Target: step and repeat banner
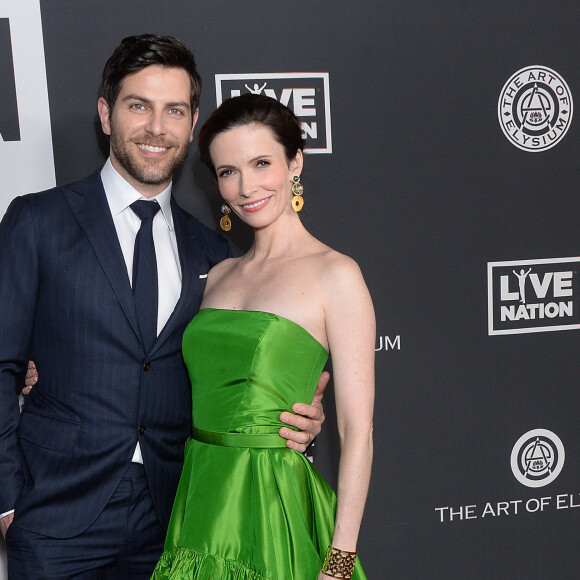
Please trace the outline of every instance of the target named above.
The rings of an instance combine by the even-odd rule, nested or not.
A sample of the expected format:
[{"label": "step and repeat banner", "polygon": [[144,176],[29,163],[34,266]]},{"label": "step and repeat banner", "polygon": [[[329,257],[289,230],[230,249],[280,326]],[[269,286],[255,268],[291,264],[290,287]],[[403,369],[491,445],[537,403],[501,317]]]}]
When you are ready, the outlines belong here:
[{"label": "step and repeat banner", "polygon": [[[204,84],[199,116],[202,123],[221,100],[249,91],[266,94],[292,107],[301,120],[309,145],[303,174],[306,225],[315,236],[359,262],[373,296],[377,315],[376,362],[377,380],[374,472],[358,548],[369,579],[564,580],[578,578],[580,526],[580,250],[580,141],[575,106],[580,100],[578,45],[580,11],[575,2],[516,1],[479,3],[462,1],[312,2],[133,0],[0,1],[0,215],[14,196],[82,178],[104,163],[107,146],[95,113],[102,65],[123,37],[148,32],[177,36],[194,50]],[[174,184],[178,202],[212,228],[218,225],[220,200],[194,145]],[[328,420],[315,448],[315,463],[334,486],[339,456],[331,389],[325,399]],[[230,238],[238,253],[247,249],[251,235],[234,219]]]}]

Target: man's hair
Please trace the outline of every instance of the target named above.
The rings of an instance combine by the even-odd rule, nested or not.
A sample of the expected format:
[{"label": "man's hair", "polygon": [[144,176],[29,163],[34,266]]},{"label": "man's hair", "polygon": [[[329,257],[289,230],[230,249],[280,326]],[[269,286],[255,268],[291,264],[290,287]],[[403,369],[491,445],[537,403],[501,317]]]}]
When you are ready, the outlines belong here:
[{"label": "man's hair", "polygon": [[201,93],[201,79],[197,71],[194,57],[191,51],[182,43],[174,37],[148,34],[125,37],[108,60],[103,70],[100,91],[100,97],[104,98],[112,111],[122,86],[124,78],[128,75],[142,70],[149,66],[155,65],[164,67],[184,69],[189,74],[191,87],[190,102],[192,115],[198,107]]}]

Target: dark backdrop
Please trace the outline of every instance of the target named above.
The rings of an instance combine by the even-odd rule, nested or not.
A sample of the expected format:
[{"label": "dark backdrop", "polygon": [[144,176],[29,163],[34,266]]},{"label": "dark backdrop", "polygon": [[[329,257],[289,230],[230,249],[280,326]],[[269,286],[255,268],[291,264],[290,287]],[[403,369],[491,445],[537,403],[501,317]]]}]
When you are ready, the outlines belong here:
[{"label": "dark backdrop", "polygon": [[[360,555],[370,579],[571,579],[579,576],[579,511],[572,506],[580,503],[579,359],[577,330],[519,333],[490,336],[488,328],[488,263],[561,258],[578,255],[577,213],[579,136],[576,119],[558,145],[538,153],[513,146],[498,123],[498,99],[504,85],[515,72],[530,66],[549,67],[563,77],[575,99],[580,82],[577,51],[580,12],[576,1],[393,0],[389,2],[310,2],[135,0],[40,0],[57,184],[83,177],[104,162],[103,142],[96,116],[97,89],[103,64],[123,36],[148,32],[174,35],[187,43],[195,53],[204,82],[200,123],[216,106],[215,74],[328,72],[333,152],[307,155],[303,177],[306,225],[316,237],[358,260],[374,299],[377,317],[377,381],[374,473],[359,543]],[[563,470],[551,483],[532,488],[519,482],[509,465],[513,446],[523,434],[539,428],[560,438],[566,453]],[[219,198],[194,146],[174,186],[179,203],[213,228],[219,220]],[[325,396],[329,419],[316,447],[316,464],[335,486],[338,457],[331,396]],[[559,466],[550,462],[555,443],[549,436],[540,442],[546,467],[537,482]],[[250,239],[235,219],[231,239],[241,253]],[[578,309],[578,272],[574,261],[573,302]],[[518,289],[515,278],[509,280],[511,291]]]}]

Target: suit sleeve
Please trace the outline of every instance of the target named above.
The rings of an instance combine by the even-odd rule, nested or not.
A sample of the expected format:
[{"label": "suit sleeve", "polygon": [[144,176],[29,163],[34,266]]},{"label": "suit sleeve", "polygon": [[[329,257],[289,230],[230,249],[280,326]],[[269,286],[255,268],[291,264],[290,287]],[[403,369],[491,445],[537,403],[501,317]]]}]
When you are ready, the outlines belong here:
[{"label": "suit sleeve", "polygon": [[230,242],[224,237],[204,227],[205,232],[204,237],[209,257],[209,264],[210,268],[214,266],[218,263],[226,259],[234,256]]},{"label": "suit sleeve", "polygon": [[17,393],[25,375],[32,342],[39,280],[38,256],[34,223],[28,200],[20,196],[11,203],[0,225],[0,514],[13,509],[24,481],[21,459],[17,438],[17,429],[21,418]]}]

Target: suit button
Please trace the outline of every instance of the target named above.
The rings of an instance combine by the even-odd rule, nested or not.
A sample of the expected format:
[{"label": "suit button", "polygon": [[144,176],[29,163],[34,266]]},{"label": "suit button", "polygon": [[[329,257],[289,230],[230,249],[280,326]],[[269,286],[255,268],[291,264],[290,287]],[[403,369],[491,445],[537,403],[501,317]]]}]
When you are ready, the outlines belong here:
[{"label": "suit button", "polygon": [[144,372],[149,372],[151,368],[151,363],[148,361],[144,363],[143,368]]},{"label": "suit button", "polygon": [[139,435],[143,435],[146,431],[146,426],[142,425],[141,424],[138,428],[138,431]]}]

